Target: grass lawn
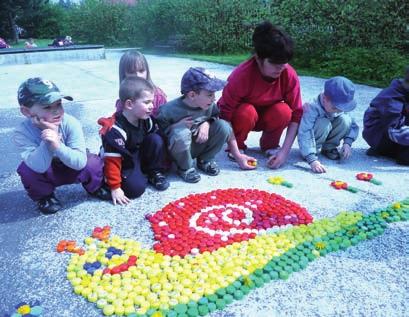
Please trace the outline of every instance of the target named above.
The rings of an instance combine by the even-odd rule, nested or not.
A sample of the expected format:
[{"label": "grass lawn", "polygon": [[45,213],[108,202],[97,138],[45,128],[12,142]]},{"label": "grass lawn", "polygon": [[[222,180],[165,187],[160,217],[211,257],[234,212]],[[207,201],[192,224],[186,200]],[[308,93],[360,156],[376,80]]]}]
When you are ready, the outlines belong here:
[{"label": "grass lawn", "polygon": [[[244,54],[220,55],[216,55],[194,54],[174,54],[175,57],[188,58],[195,60],[212,62],[236,66],[247,59],[252,55],[243,53]],[[332,77],[328,73],[313,69],[304,69],[297,66],[297,62],[295,58],[291,63],[292,66],[296,68],[297,73],[300,75],[319,77],[323,78]]]},{"label": "grass lawn", "polygon": [[[250,57],[250,54],[246,53],[223,55],[192,54],[184,54],[177,53],[169,55],[183,58],[189,58],[195,60],[212,62],[236,66]],[[295,69],[299,75],[304,76],[309,76],[323,78],[328,78],[339,75],[339,74],[327,69],[317,65],[311,67],[307,67],[303,66],[304,64],[297,60],[296,56],[291,62],[291,64]],[[352,74],[345,73],[341,75],[348,77],[356,83],[361,84],[378,87],[382,87],[389,84],[389,79],[385,81],[366,78],[364,75],[356,76]],[[154,53],[158,54],[158,51],[146,51],[146,53]],[[404,69],[403,65],[401,68]]]},{"label": "grass lawn", "polygon": [[[248,59],[251,55],[247,53],[238,54],[222,55],[217,55],[195,54],[187,54],[175,53],[177,54],[172,54],[172,56],[184,58],[189,58],[195,60],[212,62],[230,65],[235,66]],[[295,59],[290,63],[296,70],[299,75],[307,76],[311,76],[323,78],[328,78],[332,76],[327,72],[315,69],[309,69],[297,67],[297,60]],[[156,53],[151,51],[143,51],[146,53]]]}]

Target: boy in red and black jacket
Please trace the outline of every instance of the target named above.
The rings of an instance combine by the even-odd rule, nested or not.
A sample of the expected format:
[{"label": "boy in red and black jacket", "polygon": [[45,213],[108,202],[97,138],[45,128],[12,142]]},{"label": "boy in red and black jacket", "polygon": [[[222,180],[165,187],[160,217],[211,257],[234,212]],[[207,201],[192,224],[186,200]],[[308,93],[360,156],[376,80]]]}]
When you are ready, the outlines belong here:
[{"label": "boy in red and black jacket", "polygon": [[145,190],[148,182],[158,190],[165,190],[170,186],[163,172],[164,168],[165,146],[162,138],[157,132],[157,127],[150,115],[153,109],[153,98],[154,86],[144,79],[136,77],[131,77],[121,81],[119,96],[124,107],[122,111],[115,113],[111,118],[102,118],[97,121],[103,127],[99,130],[102,138],[102,155],[104,159],[104,172],[107,184],[111,190],[113,204],[129,204],[129,198],[135,198],[141,196]]}]

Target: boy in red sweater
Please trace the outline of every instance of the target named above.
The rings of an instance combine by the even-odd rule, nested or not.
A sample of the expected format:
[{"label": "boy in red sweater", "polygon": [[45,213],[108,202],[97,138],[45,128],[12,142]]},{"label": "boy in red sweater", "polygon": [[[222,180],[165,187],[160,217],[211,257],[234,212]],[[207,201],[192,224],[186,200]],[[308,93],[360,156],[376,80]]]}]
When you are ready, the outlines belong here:
[{"label": "boy in red sweater", "polygon": [[165,146],[162,138],[157,132],[156,125],[151,117],[153,106],[153,98],[154,86],[146,80],[134,76],[125,79],[121,82],[119,96],[123,107],[122,111],[116,112],[111,118],[102,118],[97,121],[102,127],[100,131],[103,145],[104,171],[106,182],[111,190],[113,204],[126,204],[130,202],[129,198],[135,198],[141,196],[145,190],[148,182],[158,190],[165,190],[170,186],[163,173],[164,166]]},{"label": "boy in red sweater", "polygon": [[[264,22],[257,26],[252,37],[255,53],[253,57],[238,66],[229,77],[218,104],[221,114],[221,118],[231,122],[238,145],[241,150],[246,150],[245,141],[251,131],[262,131],[260,142],[260,147],[269,157],[267,165],[271,168],[278,168],[285,163],[296,136],[298,127],[302,114],[302,106],[299,80],[295,71],[288,63],[293,55],[293,43],[291,38],[285,33],[268,22]],[[278,147],[282,133],[287,127],[287,132],[282,148]]]}]

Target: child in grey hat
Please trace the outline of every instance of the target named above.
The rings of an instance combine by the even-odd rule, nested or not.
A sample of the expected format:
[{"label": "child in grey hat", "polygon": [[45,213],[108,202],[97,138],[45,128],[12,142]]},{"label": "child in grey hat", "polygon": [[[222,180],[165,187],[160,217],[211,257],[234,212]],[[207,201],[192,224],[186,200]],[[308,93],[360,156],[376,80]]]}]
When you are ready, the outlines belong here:
[{"label": "child in grey hat", "polygon": [[[346,113],[355,109],[356,105],[354,98],[355,88],[353,83],[348,79],[342,76],[338,76],[329,79],[325,83],[323,92],[319,94],[317,98],[311,102],[303,105],[303,116],[299,127],[298,136],[299,147],[303,157],[310,165],[313,172],[318,173],[322,173],[326,172],[326,168],[318,159],[317,153],[321,148],[321,153],[328,158],[332,160],[346,159],[350,157],[352,152],[351,145],[358,138],[359,129],[353,118]],[[343,143],[340,154],[338,148],[342,140]]]},{"label": "child in grey hat", "polygon": [[219,118],[219,110],[215,102],[215,92],[224,88],[225,82],[217,78],[202,67],[195,67],[186,71],[181,80],[181,90],[182,96],[167,103],[160,108],[156,119],[160,127],[164,132],[167,138],[169,151],[178,168],[178,173],[185,182],[194,183],[200,181],[200,176],[193,164],[193,159],[197,159],[197,168],[208,175],[215,176],[219,174],[220,170],[217,164],[214,160],[215,156],[226,142],[229,144],[230,151],[239,165],[243,169],[251,169],[255,167],[248,162],[257,160],[239,152],[231,127],[228,122]]},{"label": "child in grey hat", "polygon": [[396,159],[397,163],[403,165],[409,165],[409,66],[406,71],[405,78],[395,79],[391,82],[390,86],[382,90],[371,102],[369,107],[365,112],[363,121],[364,125],[363,133],[363,137],[371,147],[366,153],[371,156],[378,155],[384,155]]}]

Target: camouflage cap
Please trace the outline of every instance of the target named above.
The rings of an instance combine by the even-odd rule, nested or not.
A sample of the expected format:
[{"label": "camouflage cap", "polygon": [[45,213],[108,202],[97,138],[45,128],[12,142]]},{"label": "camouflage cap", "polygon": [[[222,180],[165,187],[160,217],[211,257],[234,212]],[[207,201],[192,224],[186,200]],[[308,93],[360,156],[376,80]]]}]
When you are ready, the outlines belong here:
[{"label": "camouflage cap", "polygon": [[223,89],[226,84],[226,82],[222,80],[217,78],[207,70],[201,67],[190,67],[185,73],[182,78],[181,83],[181,93],[185,94],[190,91],[193,91],[202,89],[207,90],[213,92],[218,91]]},{"label": "camouflage cap", "polygon": [[20,86],[18,90],[18,96],[17,96],[19,104],[28,107],[32,107],[35,103],[46,106],[51,104],[58,100],[63,98],[72,101],[73,99],[72,97],[62,94],[58,88],[53,82],[37,77],[33,78],[30,78],[23,82]]}]

